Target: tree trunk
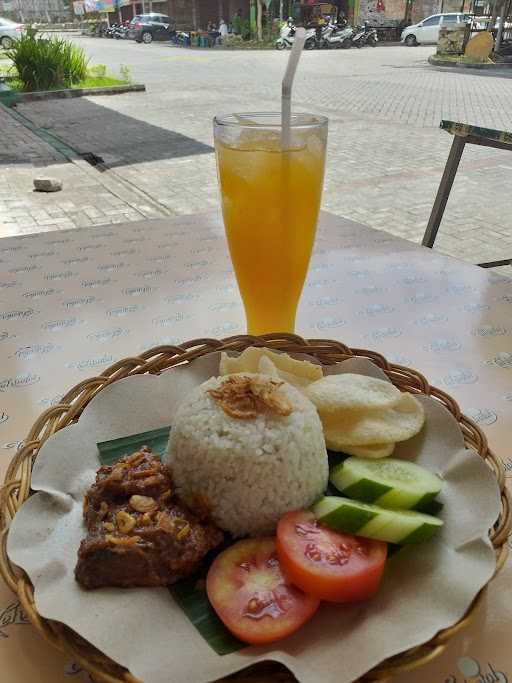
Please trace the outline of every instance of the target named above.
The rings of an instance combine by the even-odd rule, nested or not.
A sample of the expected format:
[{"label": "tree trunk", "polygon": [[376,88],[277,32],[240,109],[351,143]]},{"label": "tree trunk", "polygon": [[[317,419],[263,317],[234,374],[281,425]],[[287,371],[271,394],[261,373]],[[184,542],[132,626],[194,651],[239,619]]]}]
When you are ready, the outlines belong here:
[{"label": "tree trunk", "polygon": [[280,0],[279,7],[279,18],[281,22],[283,21],[284,17],[284,10],[283,6],[284,4],[284,0]]},{"label": "tree trunk", "polygon": [[197,31],[198,27],[198,13],[197,9],[196,0],[192,0],[192,19],[193,27],[194,31]]},{"label": "tree trunk", "polygon": [[510,11],[510,1],[505,0],[501,6],[500,11],[500,17],[498,31],[495,44],[495,51],[498,52],[501,46],[504,30],[504,26],[507,18]]},{"label": "tree trunk", "polygon": [[491,16],[491,20],[488,26],[487,30],[491,33],[493,32],[496,21],[497,18],[500,5],[500,0],[495,0],[493,4],[492,14]]},{"label": "tree trunk", "polygon": [[263,38],[262,33],[262,0],[256,0],[257,4],[257,38],[258,42],[261,42]]},{"label": "tree trunk", "polygon": [[23,10],[23,5],[21,1],[22,0],[18,0],[17,4],[19,19],[22,22],[20,23],[25,23],[25,16]]},{"label": "tree trunk", "polygon": [[411,24],[412,6],[412,0],[406,0],[405,4],[404,23],[407,26]]}]

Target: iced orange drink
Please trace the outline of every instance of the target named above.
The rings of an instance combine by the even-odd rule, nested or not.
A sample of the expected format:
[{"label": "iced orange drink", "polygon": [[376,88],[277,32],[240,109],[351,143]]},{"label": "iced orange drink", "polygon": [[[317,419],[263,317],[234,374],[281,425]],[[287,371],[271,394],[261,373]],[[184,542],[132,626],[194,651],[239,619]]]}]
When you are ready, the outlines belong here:
[{"label": "iced orange drink", "polygon": [[327,134],[327,118],[303,114],[293,115],[288,148],[283,149],[279,114],[240,114],[215,119],[214,126],[216,155],[224,222],[230,253],[246,313],[248,333],[294,332],[297,307],[307,271],[314,241],[323,183]]}]

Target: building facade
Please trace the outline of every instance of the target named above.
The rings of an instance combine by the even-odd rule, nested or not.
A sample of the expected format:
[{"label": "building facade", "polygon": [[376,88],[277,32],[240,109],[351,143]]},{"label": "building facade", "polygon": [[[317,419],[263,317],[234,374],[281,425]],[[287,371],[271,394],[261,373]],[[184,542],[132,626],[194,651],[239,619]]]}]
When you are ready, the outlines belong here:
[{"label": "building facade", "polygon": [[25,23],[38,23],[43,22],[47,23],[62,22],[70,21],[70,10],[63,0],[0,0],[0,16],[4,16]]},{"label": "building facade", "polygon": [[129,19],[136,15],[151,12],[156,12],[167,15],[176,22],[177,30],[205,30],[209,22],[218,23],[222,17],[226,22],[230,22],[237,12],[241,10],[242,18],[249,19],[250,5],[250,0],[137,0],[122,7],[122,19]]},{"label": "building facade", "polygon": [[470,12],[470,0],[359,0],[356,15],[359,23],[367,21],[373,26],[398,26],[403,23],[414,24],[433,14],[451,12]]}]

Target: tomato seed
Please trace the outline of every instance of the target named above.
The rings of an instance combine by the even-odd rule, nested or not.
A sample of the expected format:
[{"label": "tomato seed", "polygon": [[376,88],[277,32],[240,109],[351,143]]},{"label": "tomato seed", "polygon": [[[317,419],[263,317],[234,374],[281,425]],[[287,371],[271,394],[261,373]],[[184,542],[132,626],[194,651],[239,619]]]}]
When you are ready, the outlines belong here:
[{"label": "tomato seed", "polygon": [[322,554],[319,548],[313,543],[308,543],[305,548],[304,555],[309,559],[313,561],[318,562],[322,560]]},{"label": "tomato seed", "polygon": [[301,523],[295,525],[295,530],[298,535],[303,536],[308,536],[311,534],[316,534],[321,533],[317,526],[316,522],[314,523]]}]

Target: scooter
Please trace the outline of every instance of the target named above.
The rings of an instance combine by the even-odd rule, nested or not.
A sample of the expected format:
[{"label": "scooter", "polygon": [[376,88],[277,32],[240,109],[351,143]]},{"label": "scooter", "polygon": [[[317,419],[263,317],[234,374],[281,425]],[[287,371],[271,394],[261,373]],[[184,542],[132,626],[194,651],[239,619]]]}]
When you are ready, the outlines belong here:
[{"label": "scooter", "polygon": [[369,26],[368,22],[365,22],[365,33],[364,38],[365,45],[368,45],[372,47],[376,47],[378,43],[378,36],[376,28]]},{"label": "scooter", "polygon": [[104,37],[112,39],[113,38],[114,38],[115,31],[120,27],[117,23],[113,23],[105,29],[104,33]]},{"label": "scooter", "polygon": [[[290,49],[293,44],[296,31],[296,27],[290,19],[286,25],[281,28],[280,36],[276,41],[275,46],[277,50]],[[304,47],[306,49],[314,49],[316,46],[315,29],[306,29],[306,37]]]},{"label": "scooter", "polygon": [[331,39],[334,34],[333,26],[329,24],[325,26],[319,26],[314,29],[314,34],[308,37],[305,44],[305,49],[326,49],[331,47]]},{"label": "scooter", "polygon": [[280,31],[280,35],[275,44],[276,49],[280,50],[287,49],[291,49],[294,39],[296,28],[294,24],[290,22],[286,22],[288,23],[282,27]]},{"label": "scooter", "polygon": [[351,47],[351,39],[354,32],[353,28],[346,23],[342,25],[330,23],[325,27],[323,34],[324,47],[333,48],[339,48],[346,49]]},{"label": "scooter", "polygon": [[113,31],[113,37],[116,39],[126,39],[128,38],[129,28],[129,22],[125,21],[122,25],[117,25]]},{"label": "scooter", "polygon": [[365,43],[364,38],[366,30],[364,26],[356,26],[355,31],[351,37],[352,46],[359,48],[363,47]]}]

